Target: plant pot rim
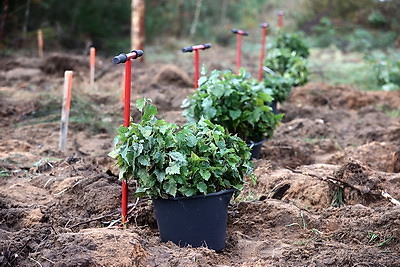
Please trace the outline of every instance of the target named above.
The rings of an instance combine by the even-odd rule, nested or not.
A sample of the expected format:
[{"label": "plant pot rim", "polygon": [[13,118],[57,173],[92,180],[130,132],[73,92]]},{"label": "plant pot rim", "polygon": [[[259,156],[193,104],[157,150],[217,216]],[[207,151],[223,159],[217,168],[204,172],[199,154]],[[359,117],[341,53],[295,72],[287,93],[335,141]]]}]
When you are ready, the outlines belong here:
[{"label": "plant pot rim", "polygon": [[152,199],[153,200],[171,200],[176,201],[194,199],[199,199],[209,197],[217,196],[237,191],[237,189],[231,188],[233,189],[228,189],[219,191],[217,192],[211,193],[204,195],[198,195],[187,197],[181,196],[183,197],[169,197],[165,199],[164,198],[160,198]]}]

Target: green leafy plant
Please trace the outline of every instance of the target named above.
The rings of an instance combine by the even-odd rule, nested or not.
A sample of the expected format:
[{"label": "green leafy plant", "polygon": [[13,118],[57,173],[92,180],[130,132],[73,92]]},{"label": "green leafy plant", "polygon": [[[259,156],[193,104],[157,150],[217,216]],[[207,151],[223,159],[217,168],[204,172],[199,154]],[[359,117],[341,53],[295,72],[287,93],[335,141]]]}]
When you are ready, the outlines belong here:
[{"label": "green leafy plant", "polygon": [[383,90],[387,91],[396,90],[400,88],[400,54],[392,52],[390,56],[378,56],[374,57],[370,56],[366,58],[373,65],[373,69],[377,78],[379,84]]},{"label": "green leafy plant", "polygon": [[281,49],[283,48],[288,49],[292,52],[295,51],[297,55],[304,58],[308,58],[310,54],[308,45],[304,42],[304,37],[302,36],[298,33],[288,33],[280,32],[274,41],[273,46],[275,48]]},{"label": "green leafy plant", "polygon": [[290,93],[293,85],[293,80],[290,78],[282,76],[276,73],[272,74],[266,74],[263,80],[264,87],[272,91],[272,93],[271,94],[275,101],[282,103],[286,100]]},{"label": "green leafy plant", "polygon": [[270,72],[278,74],[289,79],[293,79],[293,85],[297,86],[300,85],[304,85],[308,81],[309,77],[309,72],[305,58],[298,55],[296,51],[292,51],[287,48],[275,48],[270,50],[264,64],[266,68],[270,70]]},{"label": "green leafy plant", "polygon": [[157,108],[151,104],[149,99],[142,99],[136,101],[136,106],[142,113],[141,123],[130,123],[129,127],[121,126],[115,139],[115,149],[108,154],[117,160],[120,179],[136,179],[138,183],[136,194],[140,196],[147,195],[152,198],[165,198],[169,196],[191,196],[216,192],[226,189],[242,189],[245,175],[249,175],[254,181],[255,177],[252,171],[253,166],[250,160],[250,150],[244,141],[236,136],[226,134],[223,127],[216,125],[205,119],[201,119],[198,123],[185,125],[180,128],[176,125],[156,118]]},{"label": "green leafy plant", "polygon": [[249,78],[249,75],[242,68],[238,76],[230,71],[220,71],[216,70],[212,71],[209,77],[203,76],[199,79],[199,87],[194,94],[188,97],[183,103],[182,107],[185,108],[183,114],[189,122],[199,121],[203,118],[207,119],[224,127],[227,133],[236,134],[247,142],[253,141],[257,142],[267,138],[271,138],[276,127],[284,114],[275,115],[272,111],[270,104],[273,100],[270,89],[266,89],[263,84]]}]

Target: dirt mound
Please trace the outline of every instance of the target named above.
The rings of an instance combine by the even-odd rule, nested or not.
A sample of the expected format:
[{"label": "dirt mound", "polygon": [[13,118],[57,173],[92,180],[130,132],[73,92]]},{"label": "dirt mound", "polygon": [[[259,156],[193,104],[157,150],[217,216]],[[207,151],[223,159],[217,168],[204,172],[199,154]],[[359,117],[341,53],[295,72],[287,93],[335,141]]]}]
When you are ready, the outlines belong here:
[{"label": "dirt mound", "polygon": [[327,163],[334,164],[342,164],[350,158],[360,161],[364,164],[373,169],[386,172],[391,172],[393,173],[400,172],[400,157],[399,144],[392,143],[388,142],[373,142],[366,144],[359,147],[353,147],[347,148],[343,151],[338,152],[331,157],[331,158],[327,160]]},{"label": "dirt mound", "polygon": [[158,71],[154,78],[152,83],[156,84],[167,85],[175,85],[181,87],[192,87],[193,85],[193,80],[189,77],[187,73],[182,70],[177,66],[175,65],[169,64],[161,67]]},{"label": "dirt mound", "polygon": [[53,53],[45,57],[43,62],[40,67],[40,68],[44,73],[52,75],[56,75],[62,77],[63,77],[65,71],[68,70],[76,71],[77,72],[87,70],[89,69],[89,65],[88,58],[83,56],[75,56],[68,54]]},{"label": "dirt mound", "polygon": [[374,92],[361,91],[356,89],[353,87],[344,85],[336,86],[328,86],[322,83],[310,83],[306,85],[307,86],[294,88],[291,95],[290,100],[293,104],[299,104],[297,103],[306,104],[312,106],[327,106],[330,108],[343,108],[355,110],[372,105],[384,105],[396,107],[396,103],[399,103],[400,95],[396,92],[392,92],[388,94],[378,94]]}]

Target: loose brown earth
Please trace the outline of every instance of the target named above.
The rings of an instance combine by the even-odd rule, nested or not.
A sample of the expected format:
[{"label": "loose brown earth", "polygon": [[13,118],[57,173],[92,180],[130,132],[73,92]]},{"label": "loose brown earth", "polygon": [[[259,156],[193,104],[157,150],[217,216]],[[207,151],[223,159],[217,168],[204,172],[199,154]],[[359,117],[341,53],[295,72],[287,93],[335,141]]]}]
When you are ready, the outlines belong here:
[{"label": "loose brown earth", "polygon": [[[396,199],[400,199],[400,117],[389,117],[389,112],[400,108],[400,92],[362,92],[347,86],[331,86],[315,83],[293,89],[290,99],[278,109],[286,114],[283,122],[276,131],[274,138],[263,144],[261,160],[255,161],[258,183],[254,186],[248,186],[230,206],[226,247],[220,254],[206,248],[180,248],[173,244],[160,242],[151,203],[147,198],[136,199],[134,195],[134,183],[130,183],[129,229],[119,229],[120,205],[120,183],[116,177],[117,171],[107,154],[112,148],[113,132],[108,130],[121,124],[122,112],[120,93],[122,67],[98,63],[99,76],[95,89],[90,88],[86,78],[88,71],[85,59],[75,56],[56,54],[42,59],[0,58],[0,172],[0,266],[400,266],[400,207],[381,195],[386,192]],[[159,108],[161,117],[181,124],[185,122],[181,115],[180,105],[185,96],[193,92],[189,73],[176,66],[147,64],[134,64],[134,97],[143,96],[150,97]],[[62,75],[65,69],[74,69],[73,98],[68,147],[65,153],[58,151],[60,109],[61,105]],[[132,118],[137,119],[139,114],[132,110]],[[343,194],[342,203],[337,196]]]}]

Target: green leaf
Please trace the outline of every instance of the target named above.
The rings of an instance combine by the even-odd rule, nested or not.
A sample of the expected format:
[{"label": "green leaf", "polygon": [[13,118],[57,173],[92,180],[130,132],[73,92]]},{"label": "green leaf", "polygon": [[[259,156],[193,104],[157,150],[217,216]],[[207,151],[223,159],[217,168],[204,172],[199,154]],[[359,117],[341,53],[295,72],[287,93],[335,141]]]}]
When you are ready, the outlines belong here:
[{"label": "green leaf", "polygon": [[166,174],[170,175],[173,174],[180,174],[180,166],[176,164],[173,165],[166,168]]},{"label": "green leaf", "polygon": [[164,182],[163,184],[163,188],[167,194],[171,195],[175,197],[176,195],[177,190],[177,186],[176,182],[172,179],[169,180]]},{"label": "green leaf", "polygon": [[139,125],[139,130],[142,135],[146,137],[151,135],[152,131],[152,127],[148,126],[143,127]]},{"label": "green leaf", "polygon": [[240,117],[241,113],[241,111],[239,110],[229,110],[229,114],[233,121],[234,120],[235,120]]},{"label": "green leaf", "polygon": [[154,171],[155,176],[156,174],[157,179],[160,183],[165,179],[166,173],[163,171],[161,171],[157,169],[155,170]]},{"label": "green leaf", "polygon": [[178,152],[174,151],[176,152],[169,152],[168,154],[171,158],[172,159],[175,161],[181,162],[185,163],[186,162],[186,158],[185,157],[182,153]]},{"label": "green leaf", "polygon": [[150,118],[158,114],[157,108],[153,105],[149,104],[145,106],[144,113],[142,117],[142,121],[149,121]]},{"label": "green leaf", "polygon": [[204,84],[207,80],[207,77],[203,76],[201,76],[198,80],[198,85],[200,86]]},{"label": "green leaf", "polygon": [[123,145],[122,147],[121,145],[120,152],[121,157],[125,160],[124,161],[128,163],[129,161],[127,157],[127,155],[129,148],[127,145]]},{"label": "green leaf", "polygon": [[211,176],[211,173],[207,170],[200,170],[200,172],[199,170],[200,174],[204,180],[208,181]]},{"label": "green leaf", "polygon": [[197,142],[197,138],[195,136],[191,135],[190,134],[187,138],[187,144],[189,147],[193,147],[196,146]]},{"label": "green leaf", "polygon": [[203,100],[202,105],[203,110],[205,117],[205,118],[209,119],[213,118],[216,114],[216,109],[212,106],[213,104],[213,102],[211,98],[207,98]]},{"label": "green leaf", "polygon": [[221,98],[219,97],[223,96],[224,92],[224,86],[220,84],[217,84],[211,88],[211,93],[218,98]]},{"label": "green leaf", "polygon": [[207,186],[204,182],[200,182],[197,184],[197,188],[201,193],[206,194],[207,194]]},{"label": "green leaf", "polygon": [[150,162],[150,158],[149,160],[148,156],[146,157],[142,155],[138,157],[138,161],[141,165],[145,166],[149,166],[151,165]]},{"label": "green leaf", "polygon": [[119,156],[120,150],[120,148],[117,148],[108,153],[108,157],[109,156],[115,159]]},{"label": "green leaf", "polygon": [[144,98],[140,98],[136,100],[136,108],[141,112],[142,112],[144,107],[146,104],[146,99]]},{"label": "green leaf", "polygon": [[180,188],[179,187],[179,192],[181,192],[184,196],[189,197],[194,196],[197,192],[197,188],[193,188],[185,186],[184,186]]}]

